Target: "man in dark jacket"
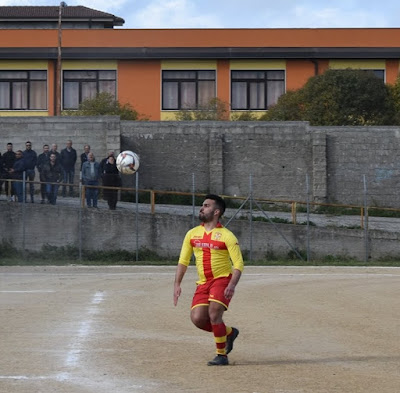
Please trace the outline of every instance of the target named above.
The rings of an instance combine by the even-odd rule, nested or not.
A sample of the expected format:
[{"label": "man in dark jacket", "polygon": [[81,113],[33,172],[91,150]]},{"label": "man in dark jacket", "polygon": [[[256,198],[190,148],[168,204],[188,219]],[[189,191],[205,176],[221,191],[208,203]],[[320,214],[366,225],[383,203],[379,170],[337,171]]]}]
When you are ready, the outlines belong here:
[{"label": "man in dark jacket", "polygon": [[56,156],[56,161],[60,166],[61,164],[61,156],[59,152],[57,151],[58,145],[54,143],[54,144],[51,145],[50,154],[54,153]]},{"label": "man in dark jacket", "polygon": [[80,157],[81,161],[81,170],[84,163],[88,161],[88,155],[90,152],[90,145],[84,145],[84,152],[82,153]]},{"label": "man in dark jacket", "polygon": [[[110,155],[103,164],[102,175],[103,186],[114,187],[121,187],[121,178],[118,170],[116,166],[116,161],[114,155]],[[104,199],[106,199],[108,203],[110,210],[115,210],[118,198],[118,190],[110,189],[104,189]]]},{"label": "man in dark jacket", "polygon": [[19,150],[15,152],[16,159],[12,167],[9,171],[10,175],[13,180],[18,180],[13,182],[13,187],[14,193],[17,197],[18,202],[22,203],[23,201],[23,174],[25,170],[25,164],[23,156],[23,151]]},{"label": "man in dark jacket", "polygon": [[0,151],[0,194],[1,196],[2,187],[3,181],[4,183],[5,174],[3,162],[3,159]]},{"label": "man in dark jacket", "polygon": [[43,177],[46,182],[48,182],[46,185],[46,191],[49,203],[55,206],[56,202],[59,185],[62,179],[62,170],[61,165],[57,162],[56,155],[53,153],[50,154],[50,159],[48,163],[44,165],[43,172]]},{"label": "man in dark jacket", "polygon": [[43,172],[45,164],[49,162],[50,157],[49,146],[48,144],[44,144],[43,147],[43,153],[39,154],[37,162],[37,168],[40,176],[41,186],[40,184],[41,198],[41,204],[45,204],[46,194],[46,187],[45,180],[43,176]]},{"label": "man in dark jacket", "polygon": [[69,191],[69,196],[73,196],[73,188],[75,168],[75,164],[77,159],[77,155],[76,151],[72,146],[72,140],[67,140],[66,148],[61,150],[61,164],[63,171],[63,180],[64,186],[63,184],[62,196],[65,197],[66,195],[66,190],[67,186],[64,184],[70,184]]},{"label": "man in dark jacket", "polygon": [[30,182],[30,195],[31,203],[34,203],[34,183],[33,183],[35,179],[35,169],[37,162],[37,156],[36,152],[32,149],[32,144],[29,140],[26,143],[26,149],[23,153],[23,158],[24,156],[26,175],[26,180]]},{"label": "man in dark jacket", "polygon": [[[5,172],[5,179],[11,179],[12,177],[10,171],[13,167],[14,163],[16,159],[16,154],[13,150],[13,144],[11,143],[7,143],[7,150],[3,155],[3,168]],[[8,196],[6,197],[10,196],[10,200],[12,199],[11,197],[13,194],[13,186],[9,191],[9,181],[5,181],[5,194]]]}]

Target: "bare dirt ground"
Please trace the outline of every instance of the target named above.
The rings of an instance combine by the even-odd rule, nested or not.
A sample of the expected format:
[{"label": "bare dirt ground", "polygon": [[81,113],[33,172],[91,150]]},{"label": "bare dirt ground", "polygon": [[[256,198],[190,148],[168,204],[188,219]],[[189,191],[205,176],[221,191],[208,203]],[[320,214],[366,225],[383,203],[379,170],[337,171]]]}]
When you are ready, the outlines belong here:
[{"label": "bare dirt ground", "polygon": [[400,391],[400,268],[247,267],[224,321],[240,328],[240,334],[229,357],[230,367],[207,367],[206,362],[214,357],[214,343],[211,335],[196,329],[189,320],[189,309],[195,281],[195,270],[191,268],[184,279],[182,296],[176,309],[172,304],[172,286],[175,268],[169,267],[0,267],[0,393],[96,393],[177,392],[288,393],[363,392],[396,393]]}]

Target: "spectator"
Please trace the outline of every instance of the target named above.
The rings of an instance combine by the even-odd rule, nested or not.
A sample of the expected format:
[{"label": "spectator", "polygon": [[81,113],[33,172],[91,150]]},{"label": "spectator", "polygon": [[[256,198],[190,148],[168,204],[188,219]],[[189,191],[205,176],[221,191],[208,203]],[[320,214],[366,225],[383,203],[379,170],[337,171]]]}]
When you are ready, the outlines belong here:
[{"label": "spectator", "polygon": [[13,182],[13,187],[14,193],[17,197],[18,202],[23,202],[23,174],[25,170],[25,163],[23,157],[23,153],[21,150],[17,150],[15,154],[16,159],[12,167],[9,172],[13,180],[18,180]]},{"label": "spectator", "polygon": [[43,148],[43,153],[41,153],[38,157],[37,163],[37,167],[39,174],[41,183],[40,187],[41,197],[41,204],[44,204],[46,199],[46,187],[45,180],[43,175],[44,165],[48,163],[50,158],[49,145],[44,143]]},{"label": "spectator", "polygon": [[[31,203],[34,203],[34,183],[33,183],[35,179],[35,169],[37,162],[37,156],[36,152],[32,149],[32,144],[29,140],[26,143],[26,149],[23,153],[23,157],[25,162],[26,180],[29,181],[30,197]],[[25,194],[25,198],[27,197]]]},{"label": "spectator", "polygon": [[[12,179],[12,175],[11,175],[10,171],[13,167],[14,163],[16,159],[16,154],[13,150],[13,144],[8,142],[7,146],[7,150],[3,155],[3,166],[5,173],[5,179]],[[8,188],[10,183],[9,181],[5,181],[5,194],[10,197],[10,202],[12,199],[13,194],[14,196],[13,187]]]},{"label": "spectator", "polygon": [[81,171],[82,169],[83,163],[88,161],[88,155],[90,151],[90,145],[86,144],[88,145],[84,145],[84,151],[81,155],[80,157],[81,159]]},{"label": "spectator", "polygon": [[[110,155],[106,160],[104,166],[103,164],[102,181],[104,186],[115,187],[121,187],[121,178],[118,170],[116,166],[116,161],[114,155]],[[104,189],[104,199],[107,200],[108,204],[110,210],[115,210],[118,198],[118,190]]]},{"label": "spectator", "polygon": [[111,156],[115,158],[115,154],[114,151],[109,151],[107,157],[101,160],[100,165],[100,173],[103,174],[104,172],[104,167],[108,160]]},{"label": "spectator", "polygon": [[75,164],[77,160],[77,155],[76,151],[72,146],[72,141],[68,140],[66,144],[66,148],[61,150],[61,164],[63,171],[63,183],[64,183],[62,192],[62,196],[65,197],[66,195],[66,190],[67,186],[64,184],[70,184],[69,191],[69,196],[73,197],[73,188],[75,168]]},{"label": "spectator", "polygon": [[43,179],[47,182],[46,187],[46,193],[50,204],[54,205],[56,204],[57,196],[59,185],[62,179],[62,170],[61,165],[57,162],[57,158],[55,154],[51,152],[49,162],[44,165],[43,172]]},{"label": "spectator", "polygon": [[59,152],[57,151],[58,145],[56,144],[52,144],[51,147],[50,154],[54,153],[56,156],[56,161],[60,166],[61,164],[61,156]]},{"label": "spectator", "polygon": [[[100,173],[99,168],[99,163],[95,161],[94,155],[91,151],[88,155],[88,161],[84,162],[82,166],[82,181],[84,185],[95,186],[99,184]],[[98,200],[98,188],[86,188],[86,198],[87,206],[97,208]]]}]

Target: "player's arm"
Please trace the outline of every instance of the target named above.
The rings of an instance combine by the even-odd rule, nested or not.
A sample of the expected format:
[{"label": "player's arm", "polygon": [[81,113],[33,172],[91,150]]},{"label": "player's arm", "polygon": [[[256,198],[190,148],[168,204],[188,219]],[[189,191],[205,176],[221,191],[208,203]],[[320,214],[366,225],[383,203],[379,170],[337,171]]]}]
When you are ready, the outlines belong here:
[{"label": "player's arm", "polygon": [[186,272],[187,268],[190,263],[190,259],[193,251],[190,241],[191,235],[191,231],[188,231],[185,237],[183,242],[179,259],[175,277],[174,286],[174,305],[177,306],[178,299],[181,293],[181,283],[184,276]]},{"label": "player's arm", "polygon": [[227,299],[231,299],[233,297],[235,290],[236,286],[238,283],[240,279],[242,273],[240,270],[236,269],[234,269],[232,275],[232,277],[228,285],[225,289],[224,294]]},{"label": "player's arm", "polygon": [[233,234],[227,243],[228,249],[229,254],[232,261],[234,270],[233,269],[232,277],[228,285],[225,290],[224,295],[229,299],[233,297],[235,290],[236,286],[240,279],[244,266],[242,254],[237,239]]},{"label": "player's arm", "polygon": [[178,298],[180,297],[181,293],[181,283],[187,269],[187,266],[183,264],[179,263],[178,264],[175,276],[174,287],[174,292],[173,296],[174,300],[174,305],[176,306],[178,302]]}]

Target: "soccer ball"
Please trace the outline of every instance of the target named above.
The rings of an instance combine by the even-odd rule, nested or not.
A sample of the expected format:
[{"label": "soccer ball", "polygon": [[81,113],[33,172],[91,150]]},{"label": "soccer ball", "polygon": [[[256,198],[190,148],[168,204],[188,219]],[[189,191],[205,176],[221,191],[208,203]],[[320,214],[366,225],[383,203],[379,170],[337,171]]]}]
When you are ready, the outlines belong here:
[{"label": "soccer ball", "polygon": [[130,175],[134,174],[138,170],[140,162],[139,161],[139,156],[135,153],[131,151],[127,150],[128,151],[124,151],[119,154],[116,160],[116,164],[119,171],[123,174]]}]

